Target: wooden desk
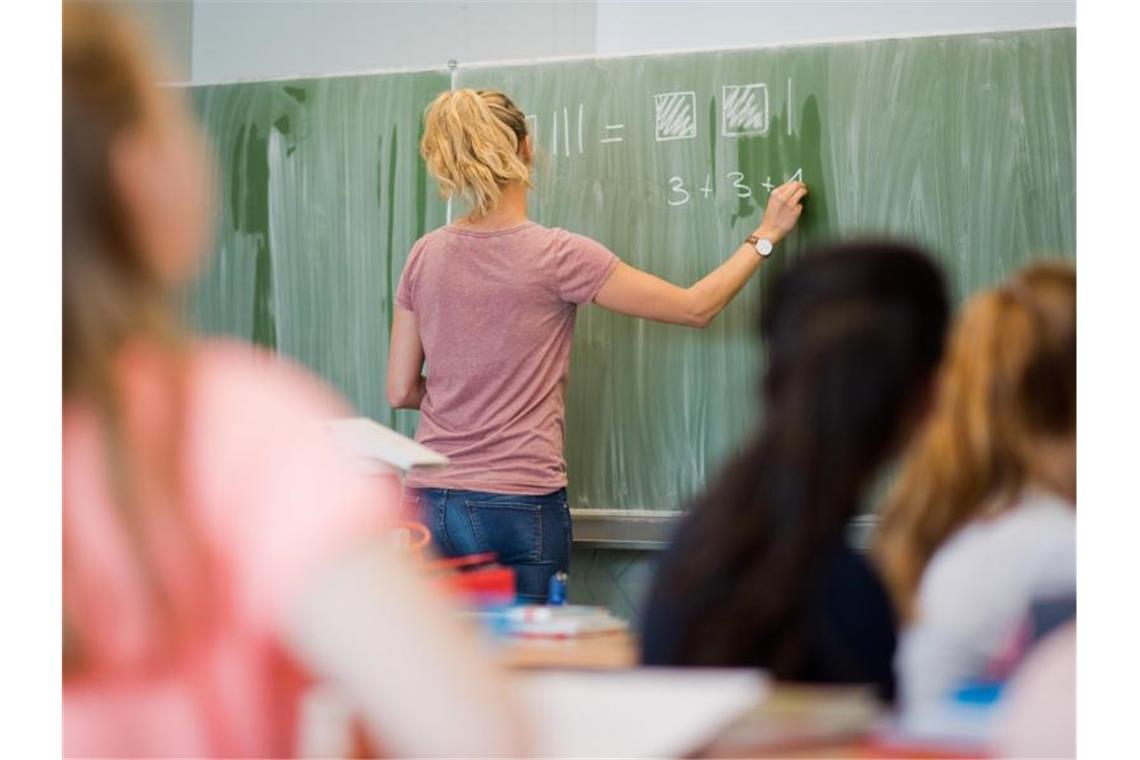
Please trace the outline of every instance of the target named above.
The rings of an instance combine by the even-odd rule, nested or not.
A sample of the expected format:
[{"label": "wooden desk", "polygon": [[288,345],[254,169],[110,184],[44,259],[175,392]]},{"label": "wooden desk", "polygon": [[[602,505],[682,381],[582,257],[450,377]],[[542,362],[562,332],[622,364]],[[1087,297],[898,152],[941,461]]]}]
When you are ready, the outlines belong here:
[{"label": "wooden desk", "polygon": [[[869,695],[868,690],[856,687],[833,687],[778,683],[762,703],[729,726],[697,756],[707,758],[938,758],[982,756],[914,746],[889,747],[871,739],[870,729],[888,714]],[[498,651],[501,664],[512,669],[622,669],[635,667],[638,659],[638,640],[635,635],[624,632],[576,639],[515,639],[500,643]]]},{"label": "wooden desk", "polygon": [[634,667],[638,659],[638,640],[633,634],[625,632],[569,639],[514,639],[501,643],[499,648],[500,662],[505,666],[512,669],[620,669]]}]

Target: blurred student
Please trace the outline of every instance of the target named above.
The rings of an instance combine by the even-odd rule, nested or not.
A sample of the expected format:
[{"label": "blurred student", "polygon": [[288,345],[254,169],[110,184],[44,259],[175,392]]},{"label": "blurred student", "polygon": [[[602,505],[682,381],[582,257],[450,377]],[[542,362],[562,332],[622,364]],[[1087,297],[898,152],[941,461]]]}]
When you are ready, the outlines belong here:
[{"label": "blurred student", "polygon": [[331,681],[353,701],[374,742],[397,755],[515,754],[519,749],[506,695],[494,671],[478,659],[475,645],[403,560],[379,549],[378,535],[399,496],[370,487],[327,444],[320,422],[348,411],[322,384],[300,370],[233,344],[199,342],[180,332],[170,297],[195,271],[210,215],[205,148],[174,91],[158,89],[132,30],[100,4],[67,5],[63,25],[63,640],[64,747],[66,756],[288,756],[294,749],[298,701],[312,675]]},{"label": "blurred student", "polygon": [[1002,700],[1002,712],[995,734],[994,745],[997,756],[1012,758],[1076,758],[1076,700],[1077,684],[1076,661],[1076,623],[1070,623],[1052,634],[1029,654],[1014,675]]},{"label": "blurred student", "polygon": [[908,622],[897,661],[902,706],[909,712],[935,708],[968,682],[1001,680],[1018,659],[1018,645],[1036,603],[1075,597],[1076,385],[1076,275],[1071,265],[1042,264],[1028,268],[1001,287],[975,296],[965,307],[955,328],[943,369],[935,411],[904,460],[885,508],[876,542],[876,554],[898,607]]},{"label": "blurred student", "polygon": [[716,268],[690,287],[680,287],[626,264],[597,241],[561,229],[544,227],[529,220],[527,203],[534,149],[524,113],[502,92],[464,89],[440,94],[427,110],[421,150],[428,168],[447,197],[457,196],[471,205],[468,214],[418,240],[409,255],[396,292],[387,381],[391,406],[421,410],[416,439],[451,458],[448,469],[408,477],[422,521],[431,528],[439,549],[446,557],[492,551],[515,571],[522,601],[545,602],[550,575],[569,566],[571,534],[563,444],[566,389],[577,306],[593,302],[611,311],[661,322],[704,327],[735,297],[799,219],[807,187],[794,181],[774,189],[755,232]]},{"label": "blurred student", "polygon": [[895,615],[886,591],[868,563],[847,544],[845,531],[876,471],[906,441],[926,409],[949,318],[942,272],[920,251],[891,243],[846,244],[803,258],[788,268],[766,300],[760,323],[770,362],[762,385],[765,420],[749,443],[689,511],[656,575],[643,624],[643,661],[650,665],[757,666],[782,679],[811,682],[875,684],[882,698],[893,698],[892,660],[896,641]]}]

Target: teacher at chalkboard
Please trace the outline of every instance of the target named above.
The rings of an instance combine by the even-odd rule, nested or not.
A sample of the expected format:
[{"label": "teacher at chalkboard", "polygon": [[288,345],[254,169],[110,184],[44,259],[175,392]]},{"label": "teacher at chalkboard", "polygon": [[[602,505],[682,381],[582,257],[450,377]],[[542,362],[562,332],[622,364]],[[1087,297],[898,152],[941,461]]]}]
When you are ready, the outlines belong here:
[{"label": "teacher at chalkboard", "polygon": [[568,568],[571,538],[563,446],[566,385],[577,305],[592,302],[617,313],[703,329],[732,299],[797,222],[807,188],[792,181],[773,190],[759,227],[719,266],[691,287],[680,287],[623,263],[601,243],[562,229],[544,227],[528,219],[527,198],[534,152],[524,115],[501,91],[461,89],[440,94],[427,110],[421,152],[444,197],[460,196],[472,209],[465,216],[420,238],[411,250],[396,291],[386,392],[391,406],[421,410],[416,440],[450,457],[450,467],[438,472],[408,476],[421,521],[432,530],[437,549],[446,557],[491,551],[516,571],[520,601],[545,602],[550,575]]}]

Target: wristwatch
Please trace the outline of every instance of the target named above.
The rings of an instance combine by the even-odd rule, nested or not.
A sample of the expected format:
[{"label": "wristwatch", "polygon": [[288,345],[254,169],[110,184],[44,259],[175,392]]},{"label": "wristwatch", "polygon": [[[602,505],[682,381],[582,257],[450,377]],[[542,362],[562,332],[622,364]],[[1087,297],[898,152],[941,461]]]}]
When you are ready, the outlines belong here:
[{"label": "wristwatch", "polygon": [[773,252],[773,243],[767,238],[761,238],[754,235],[752,235],[747,238],[746,242],[750,244],[755,248],[758,255],[763,258],[767,258]]}]

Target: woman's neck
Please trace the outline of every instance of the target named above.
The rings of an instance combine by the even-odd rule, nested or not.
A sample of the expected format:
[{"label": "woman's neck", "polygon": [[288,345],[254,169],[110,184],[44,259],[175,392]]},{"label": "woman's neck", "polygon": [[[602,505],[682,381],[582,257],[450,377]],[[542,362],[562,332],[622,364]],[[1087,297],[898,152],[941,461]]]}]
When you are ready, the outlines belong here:
[{"label": "woman's neck", "polygon": [[503,186],[498,205],[488,214],[475,218],[468,214],[456,221],[456,225],[468,228],[491,231],[511,228],[526,222],[528,218],[527,193],[528,189],[526,185],[519,183]]}]

